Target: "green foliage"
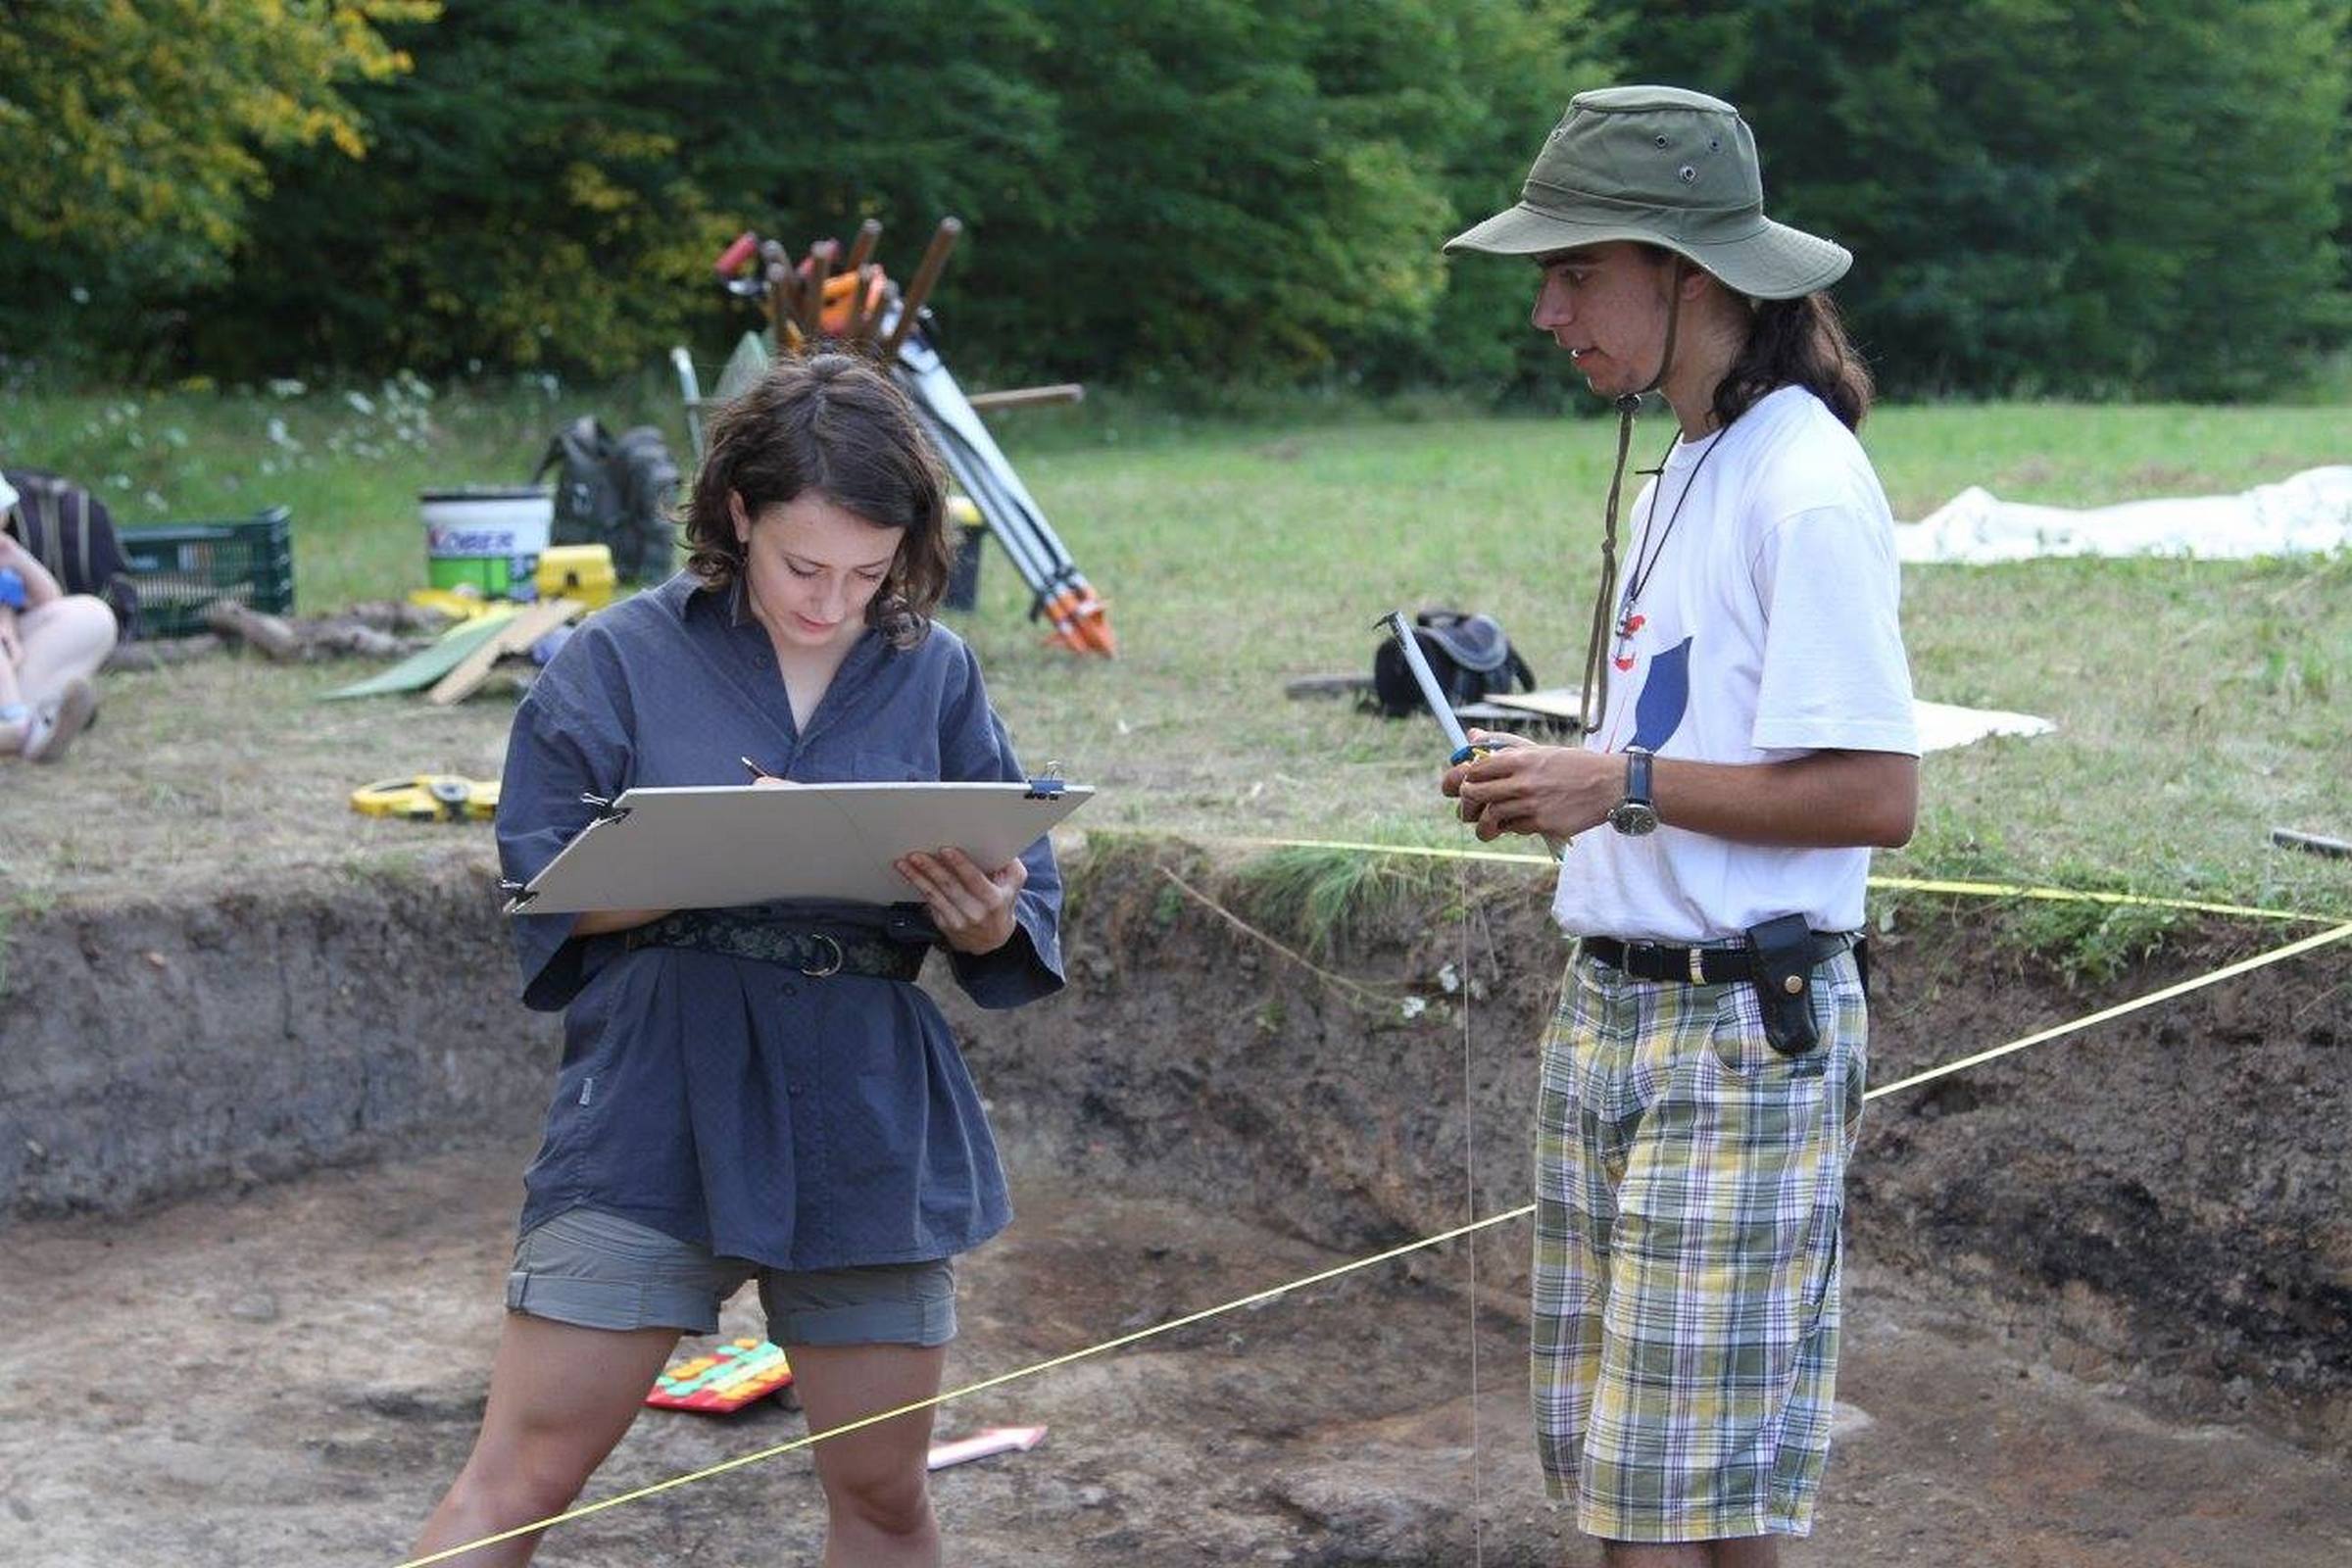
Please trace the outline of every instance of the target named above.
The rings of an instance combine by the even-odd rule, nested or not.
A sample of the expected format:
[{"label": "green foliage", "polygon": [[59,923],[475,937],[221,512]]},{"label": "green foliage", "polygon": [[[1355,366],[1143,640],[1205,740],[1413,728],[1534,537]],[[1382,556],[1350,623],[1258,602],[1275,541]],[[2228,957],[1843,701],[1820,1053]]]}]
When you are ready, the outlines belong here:
[{"label": "green foliage", "polygon": [[1728,96],[1755,124],[1766,167],[1768,205],[1787,220],[1838,237],[1858,255],[1841,294],[1884,381],[1894,390],[2116,391],[2203,397],[2255,395],[2278,384],[2301,355],[2351,325],[2340,233],[2348,74],[2346,0],[2150,0],[2090,8],[2047,0],[1963,0],[1928,7],[1887,0],[1694,0],[1670,12],[1613,0],[1616,13],[1642,19],[1622,38],[1636,74]]},{"label": "green foliage", "polygon": [[1212,385],[1354,373],[1391,383],[1459,370],[1446,359],[1457,342],[1488,376],[1508,368],[1525,300],[1484,272],[1458,282],[1437,250],[1442,238],[1507,197],[1535,141],[1571,90],[1601,74],[1585,36],[1586,0],[1330,0],[1305,6],[1244,0],[1146,0],[1109,10],[1079,0],[1046,0],[1054,43],[1045,77],[1057,107],[1065,177],[1048,223],[1013,240],[1057,281],[1052,290],[986,290],[970,329],[1021,373],[1099,375]]},{"label": "green foliage", "polygon": [[2113,981],[2156,953],[2191,918],[2183,910],[2154,906],[2025,900],[2010,909],[2004,924],[2005,939],[2020,949],[2056,963],[2071,983]]},{"label": "green foliage", "polygon": [[357,117],[339,83],[391,78],[408,63],[377,28],[433,16],[430,0],[48,0],[9,6],[0,38],[0,269],[11,278],[0,328],[16,344],[55,330],[60,318],[96,337],[132,342],[143,307],[183,295],[190,283],[221,276],[245,226],[251,200],[268,189],[267,158],[316,146],[347,164],[365,153]]},{"label": "green foliage", "polygon": [[558,0],[459,0],[435,23],[397,34],[415,60],[412,74],[353,92],[374,143],[365,166],[310,152],[288,156],[239,256],[235,282],[191,313],[185,350],[192,364],[236,379],[335,368],[358,370],[564,368],[604,375],[654,363],[708,294],[709,261],[729,220],[712,212],[687,162],[676,95],[716,85],[682,79],[697,7],[673,3],[583,8]]},{"label": "green foliage", "polygon": [[586,6],[564,0],[55,0],[9,6],[0,37],[1,261],[12,280],[0,340],[64,373],[367,376],[527,369],[604,377],[655,364],[678,340],[715,356],[751,318],[712,289],[707,263],[745,226],[799,248],[882,219],[885,264],[904,274],[941,214],[964,218],[967,236],[937,300],[957,373],[977,384],[1054,376],[1124,385],[1193,410],[1278,385],[1374,392],[1459,386],[1548,404],[1583,402],[1549,343],[1524,325],[1532,279],[1505,262],[1440,258],[1446,236],[1512,199],[1542,135],[1573,91],[1616,79],[1672,79],[1733,97],[1760,130],[1777,212],[1849,242],[1860,262],[1841,293],[1890,390],[2266,395],[2352,336],[2345,115],[2352,76],[2352,0],[2148,0],[2089,9],[2050,0],[873,0],[851,24],[820,9],[691,0]]},{"label": "green foliage", "polygon": [[714,347],[747,322],[710,287],[709,260],[747,225],[800,248],[874,216],[887,225],[882,261],[904,275],[941,214],[961,216],[968,233],[938,301],[961,374],[979,381],[1060,374],[1175,388],[1364,377],[1386,385],[1453,374],[1507,379],[1520,353],[1522,291],[1482,270],[1457,291],[1438,242],[1508,195],[1535,140],[1573,87],[1602,78],[1586,0],[876,0],[851,28],[817,11],[686,0],[583,8],[562,0],[452,0],[437,21],[389,29],[414,72],[349,91],[370,148],[364,164],[321,148],[282,147],[270,164],[271,196],[243,225],[231,282],[205,275],[151,278],[150,302],[173,312],[156,351],[178,368],[225,377],[536,368],[602,376],[650,362],[681,338]]},{"label": "green foliage", "polygon": [[1424,909],[1452,890],[1453,872],[1449,865],[1430,858],[1285,846],[1250,859],[1234,875],[1251,916],[1300,942],[1311,956],[1328,957],[1353,938],[1405,910]]}]

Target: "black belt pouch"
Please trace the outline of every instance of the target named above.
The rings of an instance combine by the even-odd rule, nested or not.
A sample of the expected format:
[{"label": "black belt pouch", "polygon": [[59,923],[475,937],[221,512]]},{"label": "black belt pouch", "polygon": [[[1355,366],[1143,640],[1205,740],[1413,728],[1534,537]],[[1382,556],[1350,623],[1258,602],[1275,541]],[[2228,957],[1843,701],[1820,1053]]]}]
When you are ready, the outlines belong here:
[{"label": "black belt pouch", "polygon": [[1751,981],[1755,988],[1768,1043],[1779,1053],[1791,1056],[1803,1055],[1818,1043],[1811,995],[1818,944],[1805,915],[1790,913],[1746,929],[1746,938]]}]

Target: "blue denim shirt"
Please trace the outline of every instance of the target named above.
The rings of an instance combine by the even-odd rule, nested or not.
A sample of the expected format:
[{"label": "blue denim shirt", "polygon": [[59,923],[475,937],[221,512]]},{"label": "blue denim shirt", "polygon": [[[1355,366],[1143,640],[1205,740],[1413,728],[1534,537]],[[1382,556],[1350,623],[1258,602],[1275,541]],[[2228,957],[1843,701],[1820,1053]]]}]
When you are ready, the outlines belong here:
[{"label": "blue denim shirt", "polygon": [[[806,977],[789,967],[694,949],[628,948],[620,937],[571,938],[575,915],[522,915],[512,920],[526,1005],[565,1011],[565,1047],[541,1149],[525,1175],[524,1229],[575,1207],[604,1209],[727,1255],[795,1270],[941,1258],[977,1246],[1011,1218],[1003,1172],[969,1072],[936,1004],[916,986],[869,976]],[[745,783],[744,757],[795,782],[1020,779],[1023,775],[967,646],[936,623],[914,649],[895,650],[870,629],[856,643],[803,731],[796,726],[768,635],[733,592],[711,591],[686,574],[591,617],[553,660],[515,713],[496,824],[505,876],[527,881],[597,814],[580,796],[615,797],[629,787]],[[1031,848],[1012,939],[988,956],[950,955],[953,976],[981,1006],[1011,1007],[1060,989],[1060,878],[1049,844]],[[881,919],[882,909],[834,905],[820,912]]]}]

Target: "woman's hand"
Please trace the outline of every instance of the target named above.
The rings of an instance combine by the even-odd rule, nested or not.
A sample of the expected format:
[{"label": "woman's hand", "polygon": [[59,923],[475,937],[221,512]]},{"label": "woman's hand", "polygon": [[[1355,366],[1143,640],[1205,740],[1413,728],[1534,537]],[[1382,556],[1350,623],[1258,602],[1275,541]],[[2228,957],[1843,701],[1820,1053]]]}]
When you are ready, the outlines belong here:
[{"label": "woman's hand", "polygon": [[1019,892],[1027,881],[1026,864],[1017,858],[994,872],[986,872],[962,851],[950,847],[931,854],[915,853],[899,858],[894,867],[919,891],[944,940],[955,951],[975,956],[993,952],[1009,941],[1016,927],[1014,911]]}]

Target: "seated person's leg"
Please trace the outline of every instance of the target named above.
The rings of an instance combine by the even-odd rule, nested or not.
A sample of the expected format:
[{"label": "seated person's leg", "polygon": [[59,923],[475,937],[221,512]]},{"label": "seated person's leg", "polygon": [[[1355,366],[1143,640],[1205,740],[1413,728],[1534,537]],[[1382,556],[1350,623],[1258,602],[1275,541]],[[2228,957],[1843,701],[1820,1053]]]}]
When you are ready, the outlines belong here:
[{"label": "seated person's leg", "polygon": [[118,634],[114,613],[103,601],[91,595],[69,595],[18,613],[25,654],[16,675],[27,701],[37,705],[44,697],[54,696],[72,679],[93,677],[116,644]]},{"label": "seated person's leg", "polygon": [[[69,595],[19,612],[18,621],[24,657],[14,673],[21,699],[30,710],[26,728],[18,734],[17,746],[28,759],[51,761],[63,756],[96,708],[93,678],[118,639],[113,612],[101,601],[89,595]],[[0,735],[0,749],[8,745],[7,737]]]},{"label": "seated person's leg", "polygon": [[21,751],[32,725],[32,710],[24,697],[14,662],[0,651],[0,757],[16,755]]}]

